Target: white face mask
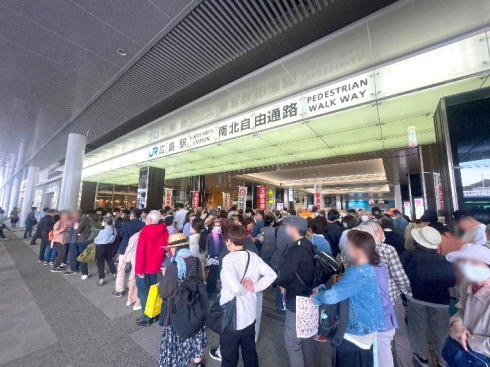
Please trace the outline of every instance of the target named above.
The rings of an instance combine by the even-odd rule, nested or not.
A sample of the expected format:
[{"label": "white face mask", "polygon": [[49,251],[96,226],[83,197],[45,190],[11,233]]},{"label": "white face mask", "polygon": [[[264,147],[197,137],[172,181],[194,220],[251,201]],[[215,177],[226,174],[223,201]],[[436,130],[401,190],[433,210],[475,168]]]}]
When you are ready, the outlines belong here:
[{"label": "white face mask", "polygon": [[221,228],[220,226],[217,226],[213,227],[212,231],[218,234],[222,233],[221,232]]},{"label": "white face mask", "polygon": [[479,266],[467,263],[459,263],[459,267],[465,278],[471,282],[479,283],[484,281],[490,278],[490,268],[487,266]]},{"label": "white face mask", "polygon": [[369,221],[369,216],[367,215],[362,215],[361,218],[362,221],[365,222]]}]

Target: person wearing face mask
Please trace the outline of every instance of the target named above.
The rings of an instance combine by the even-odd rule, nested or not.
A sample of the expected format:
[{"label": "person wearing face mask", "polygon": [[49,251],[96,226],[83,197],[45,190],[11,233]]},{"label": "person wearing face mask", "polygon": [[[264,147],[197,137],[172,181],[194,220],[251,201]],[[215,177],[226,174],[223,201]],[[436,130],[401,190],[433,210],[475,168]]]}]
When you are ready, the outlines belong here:
[{"label": "person wearing face mask", "polygon": [[466,244],[458,251],[451,252],[445,256],[449,262],[456,263],[464,278],[461,288],[461,297],[457,305],[457,313],[452,316],[449,321],[449,336],[446,340],[442,354],[450,367],[461,367],[465,366],[486,367],[490,365],[490,249],[484,246],[472,244]]},{"label": "person wearing face mask", "polygon": [[[385,330],[390,324],[383,306],[382,288],[386,293],[386,268],[382,263],[379,255],[376,250],[376,245],[372,236],[366,232],[353,229],[347,234],[348,242],[347,249],[349,257],[352,261],[352,265],[344,274],[339,281],[334,284],[328,289],[322,284],[311,296],[316,305],[329,304],[335,304],[348,299],[349,305],[349,312],[346,331],[340,344],[336,349],[336,365],[344,367],[374,367],[373,350],[378,331]],[[384,275],[385,282],[381,288],[378,271]],[[317,364],[311,363],[306,366],[314,366]]]},{"label": "person wearing face mask", "polygon": [[211,231],[207,237],[207,257],[208,277],[206,285],[208,293],[211,298],[218,293],[217,282],[219,277],[220,267],[220,254],[223,250],[225,246],[224,239],[222,233],[221,222],[219,218],[216,218],[213,222]]},{"label": "person wearing face mask", "polygon": [[412,287],[413,296],[408,297],[407,316],[408,334],[416,365],[427,366],[429,362],[429,342],[435,355],[432,359],[440,366],[444,366],[444,360],[441,353],[444,342],[447,336],[447,327],[449,320],[449,312],[450,296],[449,289],[455,285],[456,281],[453,265],[437,252],[438,247],[441,242],[441,236],[438,231],[428,226],[413,229],[411,233],[415,245],[414,249],[405,251],[402,257],[402,262]]},{"label": "person wearing face mask", "polygon": [[258,311],[257,306],[257,294],[269,287],[276,278],[276,273],[255,253],[244,249],[244,243],[246,236],[245,228],[241,225],[231,224],[226,229],[226,246],[229,252],[223,259],[221,274],[222,286],[220,297],[220,304],[222,305],[236,298],[236,330],[228,331],[220,335],[220,351],[222,359],[221,367],[237,367],[239,360],[239,352],[241,348],[244,367],[253,367],[258,366],[258,359],[256,350],[255,323]]},{"label": "person wearing face mask", "polygon": [[298,338],[296,328],[296,296],[301,296],[306,297],[310,296],[314,286],[314,248],[312,243],[305,237],[307,230],[307,219],[297,216],[290,216],[283,219],[283,224],[287,236],[291,238],[293,243],[287,251],[284,261],[280,264],[277,284],[279,285],[281,293],[285,296],[286,312],[284,331],[284,336],[286,348],[291,366],[297,367],[316,366],[316,359],[314,342],[313,338]]},{"label": "person wearing face mask", "polygon": [[[200,268],[199,259],[193,256],[189,248],[189,241],[183,233],[177,233],[169,236],[167,248],[171,256],[166,266],[162,270],[163,277],[159,283],[159,294],[163,300],[160,324],[163,328],[163,332],[161,340],[159,367],[186,367],[192,361],[194,367],[205,367],[202,361],[203,351],[207,344],[207,337],[203,318],[199,322],[174,316],[180,311],[184,313],[188,312],[192,309],[186,309],[187,297],[191,298],[201,306],[199,309],[207,308],[208,300],[200,275]],[[185,336],[181,333],[185,331]]]},{"label": "person wearing face mask", "polygon": [[[390,333],[380,333],[381,339],[379,343],[386,347],[390,345],[389,337],[393,338],[396,362],[398,366],[407,367],[412,366],[412,355],[408,335],[407,326],[404,321],[406,318],[406,313],[403,300],[404,296],[411,296],[412,292],[410,282],[404,269],[399,256],[394,247],[385,243],[385,238],[383,229],[376,221],[370,221],[365,223],[361,223],[356,229],[370,233],[375,240],[376,245],[376,249],[381,259],[388,269],[388,285],[389,297],[394,306],[397,320],[399,320],[397,328],[394,335],[386,335]],[[349,262],[348,256],[346,261]]]},{"label": "person wearing face mask", "polygon": [[196,257],[200,260],[201,272],[203,281],[205,281],[205,269],[207,253],[206,252],[206,247],[207,237],[208,233],[204,224],[204,221],[200,219],[194,219],[191,223],[189,241],[189,248],[191,252],[192,256]]}]

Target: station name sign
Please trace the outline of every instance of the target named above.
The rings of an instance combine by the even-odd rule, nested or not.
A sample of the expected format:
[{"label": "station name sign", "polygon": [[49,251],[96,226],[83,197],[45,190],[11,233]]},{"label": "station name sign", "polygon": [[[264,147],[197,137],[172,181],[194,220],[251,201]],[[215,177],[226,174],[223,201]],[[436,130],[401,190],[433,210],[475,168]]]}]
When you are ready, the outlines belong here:
[{"label": "station name sign", "polygon": [[290,97],[284,99],[253,110],[171,138],[165,139],[149,147],[145,153],[145,157],[141,157],[142,160],[150,160],[222,142],[239,137],[275,128],[299,121],[316,117],[366,103],[375,99],[374,79],[371,73],[366,73],[336,83],[323,86],[307,92]]}]

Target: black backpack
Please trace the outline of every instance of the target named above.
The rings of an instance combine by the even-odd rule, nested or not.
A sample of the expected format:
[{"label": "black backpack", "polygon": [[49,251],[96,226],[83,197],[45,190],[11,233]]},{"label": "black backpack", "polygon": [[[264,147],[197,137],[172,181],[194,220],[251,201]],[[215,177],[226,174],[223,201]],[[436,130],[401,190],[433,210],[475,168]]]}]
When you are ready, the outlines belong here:
[{"label": "black backpack", "polygon": [[[322,284],[326,284],[331,277],[335,274],[340,274],[341,270],[335,259],[327,253],[322,251],[313,252],[314,266],[314,277],[312,286],[313,288],[317,287]],[[297,272],[295,274],[300,283],[306,288],[309,288]]]},{"label": "black backpack", "polygon": [[206,288],[203,282],[194,278],[190,277],[181,281],[170,301],[172,303],[171,324],[176,334],[183,339],[187,339],[193,337],[201,330],[204,325],[207,314],[208,306],[208,298]]}]

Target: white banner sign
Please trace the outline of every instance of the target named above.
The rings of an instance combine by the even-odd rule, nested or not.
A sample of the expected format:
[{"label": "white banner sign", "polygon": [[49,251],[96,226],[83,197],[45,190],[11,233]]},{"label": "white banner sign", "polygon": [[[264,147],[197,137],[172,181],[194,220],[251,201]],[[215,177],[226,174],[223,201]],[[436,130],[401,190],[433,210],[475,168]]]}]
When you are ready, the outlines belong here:
[{"label": "white banner sign", "polygon": [[365,103],[374,99],[375,95],[371,74],[366,73],[340,82],[315,89],[304,94],[293,96],[258,109],[244,113],[199,129],[164,140],[148,148],[145,159],[153,159],[197,148],[284,125],[307,118],[311,118]]},{"label": "white banner sign", "polygon": [[246,206],[247,194],[248,188],[244,186],[239,186],[238,189],[238,209],[246,210]]}]

